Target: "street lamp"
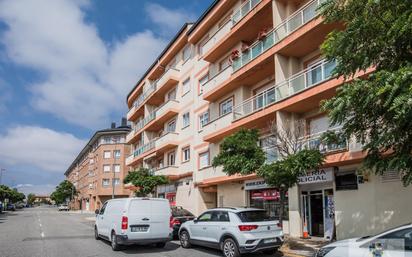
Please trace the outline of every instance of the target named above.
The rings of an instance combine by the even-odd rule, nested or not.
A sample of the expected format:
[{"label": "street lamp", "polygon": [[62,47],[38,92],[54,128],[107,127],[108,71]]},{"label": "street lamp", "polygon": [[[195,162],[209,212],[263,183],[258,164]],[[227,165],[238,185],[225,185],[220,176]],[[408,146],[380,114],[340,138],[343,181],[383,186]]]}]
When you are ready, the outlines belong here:
[{"label": "street lamp", "polygon": [[5,168],[1,168],[0,171],[0,185],[2,185],[2,177],[3,171],[7,171],[6,170]]}]

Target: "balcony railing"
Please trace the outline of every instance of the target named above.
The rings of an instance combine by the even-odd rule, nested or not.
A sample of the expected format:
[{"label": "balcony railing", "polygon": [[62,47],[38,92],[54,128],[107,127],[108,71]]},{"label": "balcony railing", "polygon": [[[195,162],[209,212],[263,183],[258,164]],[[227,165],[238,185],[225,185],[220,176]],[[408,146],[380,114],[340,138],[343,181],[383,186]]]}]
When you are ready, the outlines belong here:
[{"label": "balcony railing", "polygon": [[279,42],[284,38],[314,18],[318,15],[317,8],[326,0],[313,0],[302,7],[275,28],[269,32],[263,39],[256,41],[245,51],[236,59],[232,62],[233,71],[236,71],[245,65],[259,56],[267,50]]},{"label": "balcony railing", "polygon": [[212,77],[202,86],[202,90],[204,93],[209,91],[216,87],[218,85],[219,85],[227,79],[229,78],[232,73],[232,66],[228,66]]},{"label": "balcony railing", "polygon": [[169,176],[178,175],[179,171],[179,167],[174,165],[168,165],[170,166],[158,167],[149,169],[151,173],[151,174],[156,175],[160,175]]},{"label": "balcony railing", "polygon": [[153,140],[148,143],[142,146],[141,146],[134,151],[132,155],[135,157],[136,157],[154,148],[155,146],[155,140]]},{"label": "balcony railing", "polygon": [[134,104],[135,108],[136,108],[140,107],[143,103],[148,97],[149,96],[156,90],[156,83],[153,83],[141,94],[139,96],[136,100]]},{"label": "balcony railing", "polygon": [[166,145],[167,145],[168,142],[174,142],[176,141],[179,134],[175,132],[167,132],[155,140],[155,145],[156,149],[157,149]]},{"label": "balcony railing", "polygon": [[207,135],[217,131],[226,127],[230,125],[233,120],[233,116],[231,113],[227,113],[227,114],[220,116],[210,121],[201,128],[202,133],[203,135]]},{"label": "balcony railing", "polygon": [[331,78],[332,72],[336,66],[336,61],[329,61],[323,60],[318,63],[294,75],[288,79],[246,100],[234,108],[234,119],[236,120],[266,108],[271,105],[284,99],[292,96],[306,89],[310,88]]},{"label": "balcony railing", "polygon": [[[322,153],[328,153],[348,150],[348,142],[347,138],[342,138],[344,137],[339,138],[339,142],[335,143],[326,143],[322,141],[322,135],[327,131],[323,131],[318,133],[310,135],[302,140],[302,146],[301,144],[302,149],[309,149],[318,150]],[[340,131],[340,128],[332,128],[328,131],[333,131],[338,132]]]},{"label": "balcony railing", "polygon": [[229,21],[226,23],[213,34],[202,47],[202,52],[203,54],[208,52],[215,44],[227,34],[230,32],[231,26],[231,22]]},{"label": "balcony railing", "polygon": [[180,70],[177,69],[172,67],[169,67],[161,76],[154,84],[156,85],[156,90],[163,86],[171,76],[173,76],[178,77],[179,75]]},{"label": "balcony railing", "polygon": [[245,2],[234,12],[234,13],[232,17],[232,27],[234,26],[244,17],[257,5],[262,1],[260,0],[249,0]]}]

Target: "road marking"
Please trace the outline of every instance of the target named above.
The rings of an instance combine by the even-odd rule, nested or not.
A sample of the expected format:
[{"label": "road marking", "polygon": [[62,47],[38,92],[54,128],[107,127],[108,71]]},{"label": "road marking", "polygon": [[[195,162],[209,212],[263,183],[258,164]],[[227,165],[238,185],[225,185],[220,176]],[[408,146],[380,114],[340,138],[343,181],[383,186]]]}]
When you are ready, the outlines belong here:
[{"label": "road marking", "polygon": [[44,234],[45,233],[41,232],[41,237],[44,238]]},{"label": "road marking", "polygon": [[39,226],[42,227],[42,224],[40,222]]}]

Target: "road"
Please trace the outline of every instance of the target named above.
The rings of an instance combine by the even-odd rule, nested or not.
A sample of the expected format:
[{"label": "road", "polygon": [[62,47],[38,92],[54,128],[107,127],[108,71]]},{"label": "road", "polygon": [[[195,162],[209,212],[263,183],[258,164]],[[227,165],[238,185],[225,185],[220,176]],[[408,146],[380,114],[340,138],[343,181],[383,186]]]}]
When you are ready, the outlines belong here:
[{"label": "road", "polygon": [[[96,256],[100,257],[125,256],[138,255],[146,257],[161,257],[165,256],[172,257],[187,257],[191,256],[202,257],[218,257],[222,256],[220,252],[216,250],[199,247],[188,249],[181,248],[178,241],[171,241],[164,249],[160,249],[150,246],[136,246],[128,247],[121,251],[117,252],[112,251],[108,242],[102,241],[96,241],[93,236],[93,223],[90,219],[94,215],[66,212],[58,212],[56,208],[38,207],[0,214],[0,257],[91,257]],[[252,254],[246,256],[253,257],[263,257],[266,255],[260,254]]]}]

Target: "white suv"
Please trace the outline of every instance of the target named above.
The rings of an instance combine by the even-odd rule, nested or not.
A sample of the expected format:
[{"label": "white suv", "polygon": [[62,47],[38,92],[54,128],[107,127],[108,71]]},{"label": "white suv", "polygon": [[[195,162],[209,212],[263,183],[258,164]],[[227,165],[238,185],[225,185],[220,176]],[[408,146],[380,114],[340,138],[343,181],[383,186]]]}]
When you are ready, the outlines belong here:
[{"label": "white suv", "polygon": [[208,210],[199,216],[197,219],[183,223],[179,231],[179,236],[181,244],[183,248],[188,248],[193,244],[206,246],[222,250],[225,257],[237,257],[244,253],[248,253],[261,251],[268,252],[274,252],[283,244],[283,231],[276,220],[269,217],[265,210],[250,208],[217,208]]}]

